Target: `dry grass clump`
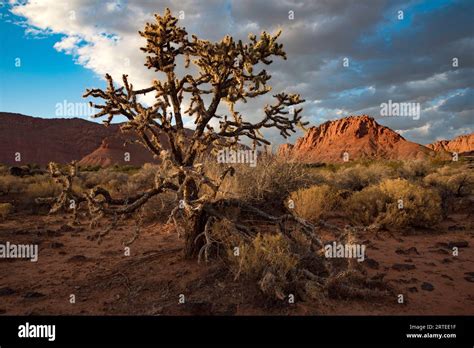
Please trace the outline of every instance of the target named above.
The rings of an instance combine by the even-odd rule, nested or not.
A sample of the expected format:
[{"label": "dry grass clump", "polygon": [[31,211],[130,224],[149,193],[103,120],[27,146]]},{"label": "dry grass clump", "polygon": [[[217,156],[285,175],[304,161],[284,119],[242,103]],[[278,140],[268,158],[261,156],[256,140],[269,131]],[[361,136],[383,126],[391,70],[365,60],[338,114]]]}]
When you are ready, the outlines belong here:
[{"label": "dry grass clump", "polygon": [[322,172],[326,183],[337,187],[341,189],[353,191],[359,191],[370,185],[376,184],[387,178],[394,178],[396,175],[395,170],[384,163],[375,162],[373,163],[350,165],[346,167],[344,166],[338,167],[335,171],[331,170],[326,170]]},{"label": "dry grass clump", "polygon": [[212,228],[212,237],[218,245],[218,252],[223,255],[226,263],[233,274],[235,280],[240,278],[250,280],[258,283],[261,291],[270,297],[282,300],[288,292],[288,287],[292,286],[291,275],[298,263],[298,255],[294,254],[288,240],[282,234],[263,233],[259,233],[251,240],[241,237],[236,233],[232,233],[233,225],[228,221],[222,220],[215,223]]},{"label": "dry grass clump", "polygon": [[112,192],[117,193],[121,191],[126,184],[128,180],[128,174],[120,172],[115,171],[111,168],[106,168],[98,171],[84,172],[79,172],[79,174],[75,180],[77,186],[85,190],[93,188],[97,186],[101,186]]},{"label": "dry grass clump", "polygon": [[459,197],[474,195],[474,171],[464,166],[458,167],[448,166],[444,166],[424,178],[425,183],[439,190],[442,194],[447,196],[449,195]]},{"label": "dry grass clump", "polygon": [[378,186],[371,186],[353,194],[345,201],[344,208],[349,217],[353,222],[365,225],[369,225],[377,221],[377,220],[384,212],[386,208],[386,205],[389,201],[389,197],[381,191]]},{"label": "dry grass clump", "polygon": [[443,211],[445,215],[457,210],[464,208],[471,204],[470,198],[474,195],[474,172],[466,166],[451,166],[445,166],[426,176],[423,180],[424,184],[436,190],[441,198]]},{"label": "dry grass clump", "polygon": [[430,162],[426,160],[414,160],[410,161],[406,161],[401,165],[397,168],[398,177],[410,180],[421,179],[431,172],[435,170],[435,166]]},{"label": "dry grass clump", "polygon": [[[235,175],[226,177],[221,187],[221,196],[228,197],[239,198],[248,202],[282,201],[291,192],[301,187],[305,186],[312,181],[311,175],[303,164],[285,162],[277,159],[269,154],[264,156],[258,156],[257,164],[254,168],[246,164],[242,164],[232,165],[235,169]],[[225,164],[220,164],[211,158],[205,164],[208,168],[209,176],[214,179],[218,178],[225,168]]]},{"label": "dry grass clump", "polygon": [[59,194],[59,188],[49,176],[44,175],[40,175],[24,177],[18,177],[10,175],[0,176],[0,192],[5,195],[10,194],[21,194],[22,201],[29,201],[33,202],[34,199],[38,197],[49,196],[53,196]]},{"label": "dry grass clump", "polygon": [[12,204],[8,203],[0,203],[0,220],[4,220],[12,213],[14,208]]},{"label": "dry grass clump", "polygon": [[8,174],[0,176],[0,194],[5,195],[12,193],[17,193],[21,192],[24,188],[23,182],[20,178]]},{"label": "dry grass clump", "polygon": [[390,229],[398,229],[408,227],[431,227],[441,220],[442,216],[441,205],[441,200],[439,194],[434,190],[415,184],[403,179],[388,179],[383,181],[379,185],[369,187],[359,192],[354,193],[346,202],[346,209],[350,214],[351,219],[358,223],[367,224],[377,223],[382,227]]},{"label": "dry grass clump", "polygon": [[0,177],[9,174],[9,170],[8,166],[0,164]]},{"label": "dry grass clump", "polygon": [[294,211],[296,215],[306,220],[314,222],[318,221],[320,218],[327,217],[333,210],[337,208],[341,200],[336,189],[326,184],[321,185],[315,185],[308,188],[299,189],[299,190],[291,193],[289,197],[290,202],[294,205]]}]

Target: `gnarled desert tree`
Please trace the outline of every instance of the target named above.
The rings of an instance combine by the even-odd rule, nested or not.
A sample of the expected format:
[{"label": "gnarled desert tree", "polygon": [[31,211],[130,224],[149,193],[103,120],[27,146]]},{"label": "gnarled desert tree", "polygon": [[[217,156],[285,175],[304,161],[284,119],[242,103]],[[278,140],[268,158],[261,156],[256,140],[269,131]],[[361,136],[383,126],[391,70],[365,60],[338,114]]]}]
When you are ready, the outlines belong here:
[{"label": "gnarled desert tree", "polygon": [[[260,131],[266,128],[277,128],[283,137],[288,137],[301,123],[301,108],[295,107],[304,101],[296,94],[279,93],[274,95],[275,103],[264,107],[261,121],[249,122],[238,110],[239,104],[249,102],[270,92],[271,88],[268,83],[271,77],[263,67],[271,64],[274,57],[287,58],[282,46],[278,41],[279,33],[273,35],[263,32],[260,36],[250,35],[248,42],[237,41],[226,35],[219,43],[193,37],[189,38],[186,30],[178,25],[178,21],[167,8],[164,15],[155,15],[156,22],[146,24],[144,31],[139,33],[146,41],[146,46],[141,49],[147,54],[145,66],[152,69],[165,78],[152,81],[151,86],[141,89],[134,89],[126,74],[122,76],[122,86],[118,88],[110,75],[106,74],[107,90],[95,89],[87,90],[83,97],[93,97],[103,99],[103,104],[90,103],[100,111],[93,117],[98,118],[108,117],[103,122],[109,125],[117,115],[124,116],[127,121],[120,127],[124,131],[134,131],[138,137],[138,141],[161,160],[161,170],[157,174],[154,187],[127,199],[114,199],[104,188],[97,188],[89,193],[88,197],[99,205],[102,213],[114,215],[132,213],[152,197],[166,191],[175,191],[181,204],[174,209],[173,215],[180,209],[188,225],[184,232],[186,257],[196,257],[206,246],[207,232],[212,221],[219,218],[219,208],[234,204],[241,205],[245,202],[216,200],[216,195],[222,182],[227,174],[233,174],[234,168],[225,167],[219,179],[214,180],[209,177],[199,159],[210,149],[220,149],[236,146],[247,137],[255,147],[269,144]],[[191,132],[184,127],[186,117],[194,119],[194,128]],[[163,133],[169,141],[169,149],[165,149],[158,140]],[[154,95],[154,104],[144,104],[139,97]],[[250,211],[270,219],[276,219],[248,206]],[[245,234],[249,229],[236,223],[238,230]],[[220,105],[227,104],[226,113],[218,112]],[[180,77],[178,71],[186,72]],[[181,63],[183,69],[177,69]]]}]

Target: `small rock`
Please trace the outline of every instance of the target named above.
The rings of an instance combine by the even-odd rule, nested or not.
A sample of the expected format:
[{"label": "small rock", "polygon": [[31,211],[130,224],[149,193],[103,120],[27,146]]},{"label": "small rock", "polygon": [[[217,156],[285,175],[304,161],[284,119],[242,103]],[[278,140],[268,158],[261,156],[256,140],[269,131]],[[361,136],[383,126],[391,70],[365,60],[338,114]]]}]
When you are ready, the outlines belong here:
[{"label": "small rock", "polygon": [[421,289],[427,291],[432,291],[434,290],[434,286],[432,284],[425,282],[423,284],[422,282]]},{"label": "small rock", "polygon": [[8,287],[4,287],[0,288],[0,296],[6,296],[14,294],[15,292],[14,290]]},{"label": "small rock", "polygon": [[469,282],[474,282],[474,272],[466,272],[464,273],[468,276],[464,277],[464,279]]},{"label": "small rock", "polygon": [[461,248],[465,248],[469,246],[469,243],[466,241],[452,241],[448,243],[448,248],[451,249],[454,247]]},{"label": "small rock", "polygon": [[365,261],[365,262],[367,266],[368,267],[372,269],[379,269],[379,263],[375,260],[370,258],[366,258]]},{"label": "small rock", "polygon": [[465,227],[463,226],[452,225],[448,227],[449,232],[450,231],[459,230],[465,230]]},{"label": "small rock", "polygon": [[444,274],[440,276],[442,276],[442,277],[450,280],[453,281],[453,278],[447,275]]},{"label": "small rock", "polygon": [[435,244],[435,247],[442,248],[449,248],[449,247],[448,243],[440,242],[439,242]]},{"label": "small rock", "polygon": [[414,293],[414,292],[418,292],[418,291],[417,287],[412,287],[408,288],[408,291]]},{"label": "small rock", "polygon": [[74,228],[71,226],[67,224],[65,224],[61,226],[58,231],[61,232],[69,232],[74,231]]},{"label": "small rock", "polygon": [[87,260],[87,259],[88,258],[83,255],[75,255],[71,257],[66,261],[71,262],[83,262]]},{"label": "small rock", "polygon": [[406,255],[419,255],[419,253],[416,248],[417,247],[411,247],[405,250],[404,250],[400,248],[395,251],[397,254]]},{"label": "small rock", "polygon": [[39,292],[33,291],[32,292],[28,292],[22,297],[27,298],[37,298],[44,297],[45,295]]},{"label": "small rock", "polygon": [[378,273],[372,277],[371,280],[376,281],[382,281],[383,279],[386,275],[386,273]]},{"label": "small rock", "polygon": [[431,253],[446,254],[444,255],[449,254],[449,253],[450,252],[444,249],[439,248],[435,250],[430,250]]},{"label": "small rock", "polygon": [[443,264],[452,263],[453,262],[452,259],[448,258],[444,258],[442,261]]},{"label": "small rock", "polygon": [[49,245],[50,248],[55,249],[59,248],[64,247],[64,244],[63,244],[59,242],[51,242]]},{"label": "small rock", "polygon": [[401,264],[397,263],[392,265],[392,269],[394,269],[398,271],[403,271],[412,270],[416,268],[416,266],[412,264]]}]

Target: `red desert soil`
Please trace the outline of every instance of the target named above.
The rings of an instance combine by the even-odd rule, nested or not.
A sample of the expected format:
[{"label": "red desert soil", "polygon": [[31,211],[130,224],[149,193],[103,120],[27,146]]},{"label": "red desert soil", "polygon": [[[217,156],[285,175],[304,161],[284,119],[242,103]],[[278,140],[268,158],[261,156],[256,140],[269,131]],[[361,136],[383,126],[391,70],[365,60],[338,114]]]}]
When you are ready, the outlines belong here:
[{"label": "red desert soil", "polygon": [[288,144],[281,145],[278,152],[280,156],[289,157],[300,162],[343,162],[343,153],[347,152],[350,160],[369,158],[376,159],[381,158],[391,160],[421,159],[434,157],[436,153],[425,146],[408,141],[399,134],[387,127],[378,124],[373,118],[366,115],[353,116],[326,122],[316,127],[311,127],[304,136],[298,139],[294,145]]},{"label": "red desert soil", "polygon": [[[99,244],[86,238],[93,234],[86,225],[70,227],[64,216],[24,215],[18,213],[0,224],[0,241],[23,244],[39,243],[39,258],[37,263],[16,259],[0,260],[0,313],[6,315],[51,315],[55,314],[104,315],[291,315],[396,314],[474,314],[474,234],[472,228],[472,216],[459,214],[442,223],[438,231],[425,231],[421,234],[395,235],[387,232],[360,236],[360,240],[367,244],[366,256],[373,261],[363,261],[370,275],[385,273],[385,279],[406,295],[406,304],[397,304],[396,299],[375,301],[356,300],[346,301],[329,299],[322,303],[312,302],[290,304],[267,301],[252,282],[237,281],[217,263],[200,264],[182,259],[182,243],[172,227],[158,223],[144,226],[139,238],[131,246],[131,256],[125,256],[122,241],[130,239],[133,234],[133,224],[120,226]],[[451,256],[448,243],[466,241],[468,246],[459,248],[459,257]],[[415,265],[413,270],[397,270],[392,268],[394,264]],[[330,241],[332,236],[326,231],[320,231],[324,241]],[[178,304],[179,294],[185,294],[186,304]],[[76,304],[69,303],[71,293],[76,296]]]}]

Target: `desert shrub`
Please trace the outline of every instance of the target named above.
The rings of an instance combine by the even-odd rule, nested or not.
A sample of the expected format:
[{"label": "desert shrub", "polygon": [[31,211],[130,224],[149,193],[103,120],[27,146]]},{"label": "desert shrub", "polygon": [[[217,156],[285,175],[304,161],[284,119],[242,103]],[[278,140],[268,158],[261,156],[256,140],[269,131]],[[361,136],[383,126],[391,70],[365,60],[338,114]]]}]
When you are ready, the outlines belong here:
[{"label": "desert shrub", "polygon": [[[301,187],[306,186],[311,182],[311,175],[305,168],[303,164],[286,162],[278,160],[271,156],[258,157],[257,165],[254,167],[244,164],[234,165],[235,173],[234,177],[229,176],[225,179],[221,187],[222,196],[229,196],[239,198],[249,202],[282,201],[291,192],[296,190]],[[214,179],[219,177],[225,167],[211,158],[205,164],[208,169],[209,176]]]},{"label": "desert shrub", "polygon": [[[435,172],[428,175],[423,179],[424,184],[436,190],[441,197],[443,212],[447,214],[458,208],[462,208],[462,204],[464,200],[463,197],[468,197],[474,194],[474,173],[465,166],[457,166],[450,164],[451,165],[444,166],[440,168]],[[460,203],[461,207],[457,204]]]},{"label": "desert shrub", "polygon": [[38,180],[33,180],[28,183],[24,193],[26,197],[32,201],[36,198],[41,197],[51,197],[56,196],[60,193],[60,188],[58,184],[57,184],[48,177],[42,177]]},{"label": "desert shrub", "polygon": [[234,274],[235,280],[240,278],[258,282],[261,291],[270,297],[282,299],[286,291],[291,284],[291,271],[294,270],[298,263],[298,256],[292,252],[291,247],[287,239],[282,234],[260,233],[252,239],[248,240],[235,232],[235,226],[229,221],[224,219],[214,223],[212,227],[212,237],[217,243],[220,249],[220,254],[224,256],[224,260],[232,273]]},{"label": "desert shrub", "polygon": [[81,166],[79,167],[81,172],[96,172],[100,170],[101,168],[101,166],[99,165],[88,165],[86,166]]},{"label": "desert shrub", "polygon": [[297,258],[291,252],[288,244],[281,234],[258,234],[249,245],[240,245],[240,257],[232,256],[236,261],[234,270],[237,278],[241,276],[260,279],[267,272],[271,272],[282,279],[286,279],[287,273],[297,265]]},{"label": "desert shrub", "polygon": [[81,172],[76,180],[77,185],[85,189],[90,189],[97,186],[102,186],[107,189],[113,192],[119,192],[120,188],[124,186],[128,180],[128,174],[120,172],[115,171],[109,168],[103,169],[96,172]]},{"label": "desert shrub", "polygon": [[381,191],[377,184],[376,186],[371,186],[364,189],[351,195],[345,203],[345,209],[353,221],[364,225],[368,225],[375,222],[379,217],[385,211],[386,205],[389,201],[389,197]]},{"label": "desert shrub", "polygon": [[424,178],[424,182],[428,185],[434,187],[444,194],[460,197],[474,194],[474,172],[467,167],[445,166],[440,168],[435,172],[428,175]]},{"label": "desert shrub", "polygon": [[415,160],[411,161],[404,161],[402,165],[398,168],[397,173],[400,178],[409,179],[417,179],[422,178],[430,173],[435,170],[435,166],[430,162],[426,160]]},{"label": "desert shrub", "polygon": [[5,194],[22,192],[23,191],[25,186],[24,182],[21,178],[10,175],[3,175],[5,176],[0,176],[0,193]]},{"label": "desert shrub", "polygon": [[9,167],[5,165],[0,164],[0,176],[4,176],[9,174]]},{"label": "desert shrub", "polygon": [[13,205],[9,203],[0,203],[0,220],[5,220],[12,211],[13,213]]},{"label": "desert shrub", "polygon": [[135,194],[135,193],[143,191],[152,187],[156,175],[159,170],[159,166],[154,164],[147,163],[137,172],[129,176],[126,187],[126,192]]},{"label": "desert shrub", "polygon": [[[437,192],[428,188],[424,188],[420,186],[401,179],[385,180],[380,185],[382,192],[390,197],[390,200],[386,207],[386,213],[384,217],[380,222],[388,226],[404,227],[408,226],[423,227],[430,227],[441,220],[442,216],[441,211],[441,200]],[[399,208],[400,200],[403,205],[402,209]]]},{"label": "desert shrub", "polygon": [[21,198],[25,201],[28,201],[38,197],[48,197],[56,195],[59,191],[59,187],[50,177],[42,175],[38,176],[21,177],[17,177],[9,175],[0,176],[0,191],[4,194],[22,194]]},{"label": "desert shrub", "polygon": [[394,173],[389,167],[379,163],[373,163],[367,166],[360,164],[346,168],[342,168],[333,175],[333,181],[339,188],[354,191],[359,191],[370,185],[379,183],[382,179],[393,177]]},{"label": "desert shrub", "polygon": [[308,188],[303,188],[291,193],[289,199],[293,201],[294,205],[294,211],[297,216],[310,221],[316,221],[323,217],[325,217],[336,208],[340,201],[337,190],[325,184],[321,185],[315,185]]},{"label": "desert shrub", "polygon": [[346,211],[350,212],[350,216],[354,221],[365,224],[374,223],[386,228],[393,228],[398,229],[408,227],[431,227],[442,219],[441,200],[439,194],[434,190],[415,184],[403,179],[388,179],[383,181],[379,185],[369,187],[350,196],[346,203]]},{"label": "desert shrub", "polygon": [[116,164],[110,168],[108,169],[115,172],[128,173],[134,173],[139,171],[140,169],[140,167],[131,165],[122,165]]},{"label": "desert shrub", "polygon": [[349,162],[349,163],[329,165],[311,170],[312,177],[316,183],[324,183],[337,188],[337,189],[351,191],[359,191],[370,185],[377,184],[384,179],[398,177],[394,167],[388,163],[382,162]]}]

